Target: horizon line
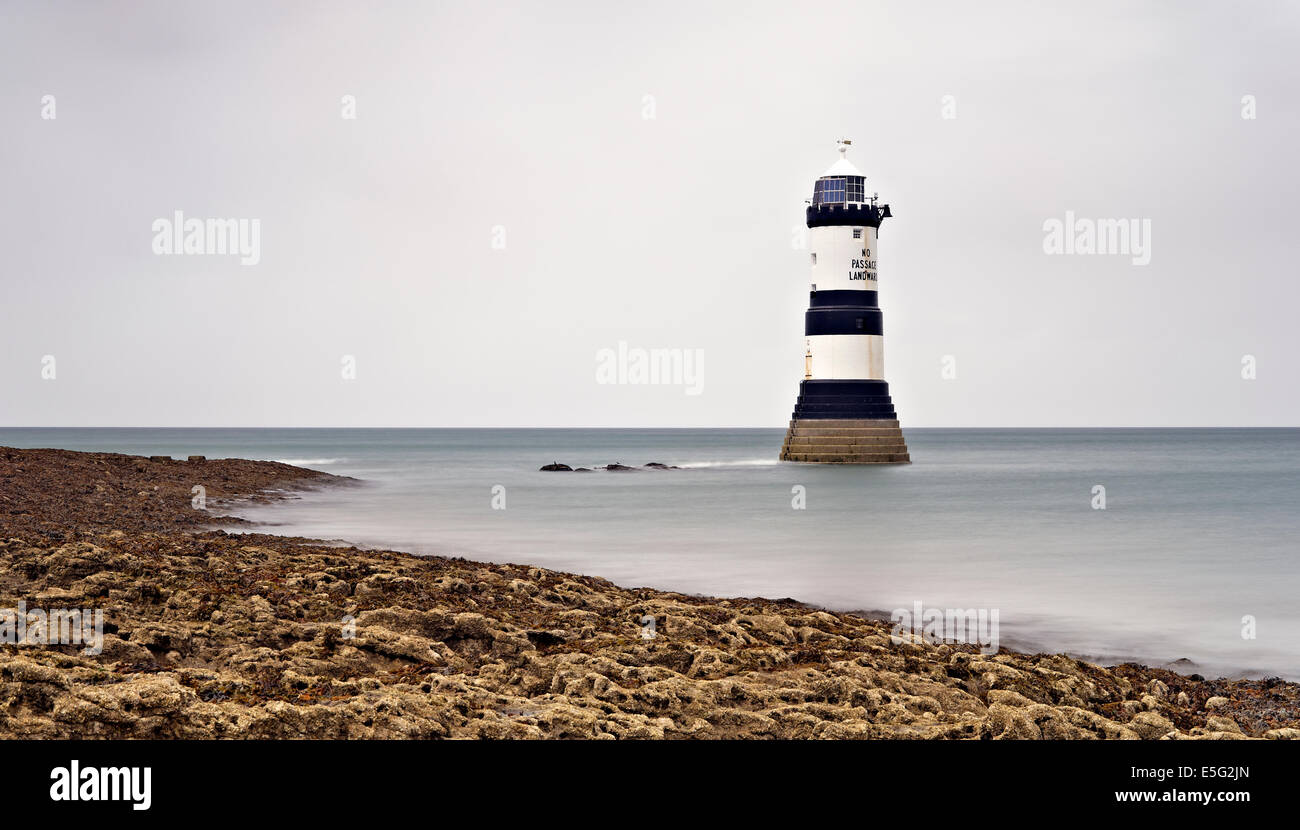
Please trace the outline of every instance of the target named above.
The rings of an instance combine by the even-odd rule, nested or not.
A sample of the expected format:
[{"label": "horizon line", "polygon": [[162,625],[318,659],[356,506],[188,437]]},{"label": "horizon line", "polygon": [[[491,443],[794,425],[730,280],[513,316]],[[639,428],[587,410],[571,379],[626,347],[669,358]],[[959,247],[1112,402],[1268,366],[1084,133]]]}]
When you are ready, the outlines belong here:
[{"label": "horizon line", "polygon": [[[770,426],[596,426],[590,425],[568,426],[330,426],[172,426],[160,425],[138,426],[70,425],[37,426],[25,425],[0,425],[0,429],[29,430],[88,429],[117,430],[249,430],[272,429],[323,430],[532,430],[570,429],[649,430],[724,430],[750,429],[755,430],[784,430],[788,425]],[[1128,425],[1116,426],[1035,425],[1015,425],[1011,426],[915,426],[903,428],[909,430],[965,429],[998,430],[1060,429],[1103,430],[1147,429],[1300,429],[1300,425]]]}]

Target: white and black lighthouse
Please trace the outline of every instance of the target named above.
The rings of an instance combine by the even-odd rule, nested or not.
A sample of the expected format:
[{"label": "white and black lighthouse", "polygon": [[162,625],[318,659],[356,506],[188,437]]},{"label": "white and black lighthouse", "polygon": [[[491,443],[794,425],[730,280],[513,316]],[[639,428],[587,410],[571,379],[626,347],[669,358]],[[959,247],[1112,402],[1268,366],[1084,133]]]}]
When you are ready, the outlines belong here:
[{"label": "white and black lighthouse", "polygon": [[864,175],[846,158],[850,141],[839,141],[840,158],[816,181],[806,217],[810,243],[811,292],[805,317],[805,372],[782,451],[781,460],[818,463],[908,463],[910,459],[884,376],[882,313],[878,304],[878,233],[882,221],[891,216],[889,205],[878,205],[876,195],[867,195]]}]

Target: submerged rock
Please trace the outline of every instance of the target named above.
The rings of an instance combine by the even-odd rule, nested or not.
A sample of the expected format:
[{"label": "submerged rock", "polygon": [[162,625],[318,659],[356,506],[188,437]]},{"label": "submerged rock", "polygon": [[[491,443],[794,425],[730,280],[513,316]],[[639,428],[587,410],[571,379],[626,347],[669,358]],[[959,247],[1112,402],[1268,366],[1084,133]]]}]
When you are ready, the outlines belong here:
[{"label": "submerged rock", "polygon": [[[681,468],[673,465],[668,465],[658,462],[651,462],[646,464],[641,468],[632,467],[618,463],[612,463],[595,469],[620,472],[633,471],[639,469],[668,470]],[[559,461],[539,467],[539,471],[560,471],[593,472],[592,468],[583,467],[573,468]]]}]

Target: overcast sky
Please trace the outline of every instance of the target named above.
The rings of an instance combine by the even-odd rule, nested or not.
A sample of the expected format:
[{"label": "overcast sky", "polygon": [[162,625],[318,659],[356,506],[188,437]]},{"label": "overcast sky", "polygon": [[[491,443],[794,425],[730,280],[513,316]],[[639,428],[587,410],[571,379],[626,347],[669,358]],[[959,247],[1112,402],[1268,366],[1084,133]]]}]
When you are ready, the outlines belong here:
[{"label": "overcast sky", "polygon": [[[0,426],[783,426],[803,375],[803,320],[809,282],[807,252],[793,245],[814,180],[836,159],[835,139],[853,138],[851,157],[895,215],[882,226],[878,259],[887,374],[903,426],[1300,425],[1297,224],[1300,213],[1300,4],[823,2],[803,4],[68,3],[7,1],[0,22]],[[238,256],[155,255],[153,223],[180,210],[190,217],[260,220],[260,262],[242,266]],[[703,349],[702,395],[680,386],[597,384],[597,354],[624,341],[629,348]],[[1044,221],[1085,218],[1150,220],[1150,264],[1121,255],[1047,255]],[[1255,356],[1257,380],[1242,379],[1242,356]],[[355,356],[356,379],[342,377],[343,355]]]}]

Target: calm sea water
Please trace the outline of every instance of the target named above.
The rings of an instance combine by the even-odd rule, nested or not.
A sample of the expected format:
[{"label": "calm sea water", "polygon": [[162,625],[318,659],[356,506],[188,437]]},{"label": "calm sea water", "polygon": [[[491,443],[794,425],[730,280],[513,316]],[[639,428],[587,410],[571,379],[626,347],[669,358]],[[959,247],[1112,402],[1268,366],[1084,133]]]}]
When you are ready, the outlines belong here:
[{"label": "calm sea water", "polygon": [[[914,464],[900,467],[817,466],[776,462],[782,430],[0,429],[0,445],[159,454],[272,459],[359,478],[367,483],[242,513],[276,532],[482,560],[534,564],[609,578],[619,584],[727,596],[791,597],[839,610],[893,610],[921,601],[925,607],[998,609],[1003,646],[1063,651],[1106,663],[1129,659],[1157,665],[1188,657],[1202,674],[1300,675],[1300,429],[906,430]],[[538,466],[557,460],[574,466],[655,461],[682,466],[678,471],[539,473]],[[795,485],[806,489],[806,509],[791,508]],[[1095,485],[1105,486],[1106,510],[1093,509]],[[504,486],[505,510],[492,509],[492,489]],[[1246,615],[1255,618],[1255,639],[1241,636]]]}]

